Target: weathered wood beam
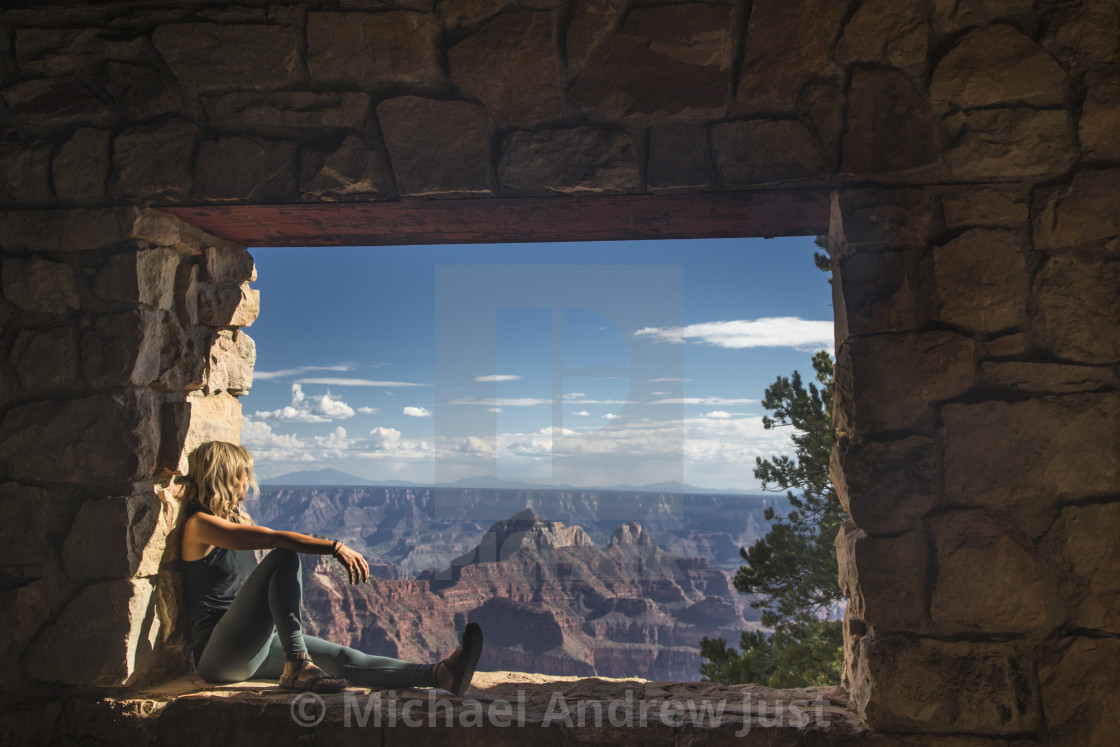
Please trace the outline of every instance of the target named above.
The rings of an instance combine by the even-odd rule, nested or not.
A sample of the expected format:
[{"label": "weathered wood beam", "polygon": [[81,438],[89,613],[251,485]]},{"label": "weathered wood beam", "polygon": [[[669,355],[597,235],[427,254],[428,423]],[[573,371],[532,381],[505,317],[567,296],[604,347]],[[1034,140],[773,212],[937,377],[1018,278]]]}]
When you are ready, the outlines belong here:
[{"label": "weathered wood beam", "polygon": [[250,246],[325,246],[438,244],[789,236],[827,233],[829,209],[829,190],[816,189],[788,191],[443,200],[384,202],[170,207],[161,209],[216,236]]}]

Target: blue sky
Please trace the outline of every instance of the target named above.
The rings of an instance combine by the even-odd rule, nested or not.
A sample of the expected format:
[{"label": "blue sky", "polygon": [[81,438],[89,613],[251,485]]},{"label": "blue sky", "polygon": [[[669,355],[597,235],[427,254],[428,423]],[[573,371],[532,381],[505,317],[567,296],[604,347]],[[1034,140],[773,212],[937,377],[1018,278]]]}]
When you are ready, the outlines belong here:
[{"label": "blue sky", "polygon": [[248,332],[257,344],[256,375],[251,393],[241,399],[245,416],[242,442],[256,454],[258,475],[265,478],[296,470],[333,467],[367,479],[442,483],[480,474],[539,483],[606,486],[678,480],[703,488],[758,491],[752,472],[755,456],[788,451],[788,433],[762,429],[760,398],[777,375],[809,371],[812,351],[831,347],[831,302],[827,276],[814,267],[812,237],[803,238],[432,246],[255,249],[262,312]]}]

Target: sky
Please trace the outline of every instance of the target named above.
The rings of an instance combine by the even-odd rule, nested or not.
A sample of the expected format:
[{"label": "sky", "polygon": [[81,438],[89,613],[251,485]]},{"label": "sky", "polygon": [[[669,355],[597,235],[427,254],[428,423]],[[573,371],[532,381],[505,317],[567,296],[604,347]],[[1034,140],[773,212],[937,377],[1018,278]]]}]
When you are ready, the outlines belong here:
[{"label": "sky", "polygon": [[812,352],[832,348],[832,309],[827,275],[813,265],[813,237],[429,246],[254,249],[262,313],[247,332],[256,342],[257,358],[252,392],[243,397],[242,443],[254,452],[258,477],[265,479],[294,471],[332,468],[371,480],[434,484],[481,476],[548,485],[595,487],[681,482],[700,488],[758,492],[754,458],[790,452],[788,429],[763,429],[761,398],[777,375],[810,374]]}]

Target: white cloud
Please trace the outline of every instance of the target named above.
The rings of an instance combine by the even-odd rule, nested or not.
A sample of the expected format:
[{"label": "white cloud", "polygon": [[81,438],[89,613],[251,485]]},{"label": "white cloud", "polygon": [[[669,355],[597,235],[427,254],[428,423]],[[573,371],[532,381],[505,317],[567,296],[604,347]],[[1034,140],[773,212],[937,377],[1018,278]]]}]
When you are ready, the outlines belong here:
[{"label": "white cloud", "polygon": [[376,414],[380,411],[379,408],[373,407],[364,406],[355,409],[358,413],[365,414],[369,415]]},{"label": "white cloud", "polygon": [[312,384],[332,386],[357,386],[394,388],[428,386],[430,385],[412,382],[392,381],[375,380],[356,378],[301,378],[295,383],[302,384]]},{"label": "white cloud", "polygon": [[607,413],[603,415],[603,419],[610,420],[616,420],[621,418],[622,416],[618,414]]},{"label": "white cloud", "polygon": [[500,407],[489,407],[486,411],[493,413],[500,413],[502,412],[502,408]]},{"label": "white cloud", "polygon": [[431,416],[431,412],[424,407],[407,406],[402,409],[402,414],[409,417],[423,418]]},{"label": "white cloud", "polygon": [[355,413],[354,409],[328,392],[322,395],[307,396],[299,383],[293,383],[291,390],[291,405],[272,411],[258,411],[252,416],[259,420],[271,420],[289,422],[319,423],[352,417]]},{"label": "white cloud", "polygon": [[249,419],[245,419],[242,426],[240,443],[254,451],[270,449],[304,449],[304,444],[296,435],[274,433],[270,425],[264,422],[260,422]]},{"label": "white cloud", "polygon": [[349,364],[339,364],[337,365],[315,366],[308,366],[272,371],[254,371],[253,379],[257,381],[271,380],[306,373],[312,371],[334,371],[343,372],[351,370],[354,367]]},{"label": "white cloud", "polygon": [[701,417],[711,419],[728,419],[732,417],[730,413],[726,411],[715,410],[701,415]]},{"label": "white cloud", "polygon": [[573,411],[571,414],[574,416],[585,417],[589,417],[590,413],[585,410],[581,410],[577,411]]},{"label": "white cloud", "polygon": [[390,450],[397,447],[401,438],[401,432],[393,428],[387,428],[379,426],[370,431],[370,444],[374,449],[381,450]]},{"label": "white cloud", "polygon": [[473,381],[482,383],[515,381],[523,379],[523,377],[518,375],[507,375],[498,374],[494,375],[479,376],[474,378]]},{"label": "white cloud", "polygon": [[[692,379],[688,378],[666,377],[657,377],[659,378],[648,379],[646,383],[687,383],[693,381]],[[645,330],[640,330],[635,334],[642,334],[647,330],[657,328],[645,328]]]},{"label": "white cloud", "polygon": [[447,404],[454,405],[472,405],[485,406],[490,408],[507,406],[512,407],[528,407],[546,404],[551,404],[552,400],[548,399],[523,397],[524,398],[490,398],[482,399],[462,398],[453,400]]},{"label": "white cloud", "polygon": [[788,347],[800,350],[832,349],[834,339],[833,322],[808,320],[796,317],[768,317],[752,320],[735,320],[711,322],[666,328],[648,327],[638,330],[635,337],[647,337],[660,342],[682,343],[686,341],[695,341],[719,347],[737,349],[760,347]]},{"label": "white cloud", "polygon": [[581,392],[563,393],[563,400],[569,400],[580,399],[586,397],[586,394]]},{"label": "white cloud", "polygon": [[726,406],[755,404],[759,400],[740,398],[729,398],[710,396],[708,397],[700,397],[668,398],[654,401],[650,404],[689,405]]}]

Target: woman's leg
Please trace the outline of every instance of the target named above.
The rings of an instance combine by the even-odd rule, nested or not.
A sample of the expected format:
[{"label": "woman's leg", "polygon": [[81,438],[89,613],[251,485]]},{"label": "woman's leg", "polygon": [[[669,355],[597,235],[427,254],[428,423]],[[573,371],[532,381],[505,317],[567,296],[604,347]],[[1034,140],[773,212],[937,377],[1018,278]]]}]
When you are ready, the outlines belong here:
[{"label": "woman's leg", "polygon": [[[303,638],[314,664],[333,676],[343,677],[358,686],[380,688],[400,688],[437,687],[435,664],[415,664],[388,657],[372,655],[305,634]],[[285,657],[278,638],[273,638],[260,666],[253,674],[253,679],[269,679],[278,678],[283,670]]]},{"label": "woman's leg", "polygon": [[291,550],[276,549],[270,552],[250,575],[214,630],[197,667],[200,676],[208,682],[235,682],[250,679],[268,657],[272,638],[285,656],[307,651],[303,636],[300,616],[302,593],[299,555]]}]

